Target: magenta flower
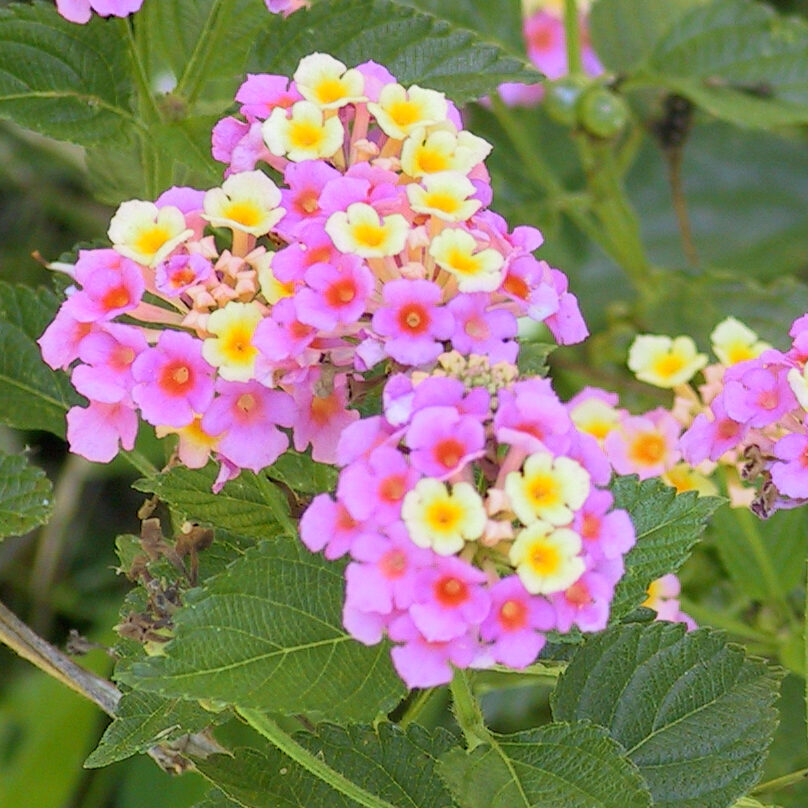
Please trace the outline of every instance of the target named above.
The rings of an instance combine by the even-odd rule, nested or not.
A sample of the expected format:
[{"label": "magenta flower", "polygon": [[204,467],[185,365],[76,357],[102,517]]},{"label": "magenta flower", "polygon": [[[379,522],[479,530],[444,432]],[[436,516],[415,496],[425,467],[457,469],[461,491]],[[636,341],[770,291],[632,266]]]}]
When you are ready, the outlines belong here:
[{"label": "magenta flower", "polygon": [[342,255],[335,264],[315,264],[306,271],[305,280],[307,286],[301,289],[295,297],[295,306],[299,320],[324,331],[334,330],[339,324],[346,325],[356,322],[364,312],[367,299],[374,286],[375,281],[373,275],[361,258],[355,255]]},{"label": "magenta flower", "polygon": [[133,448],[138,429],[138,420],[136,411],[122,403],[108,403],[91,401],[88,407],[72,407],[67,414],[67,438],[71,451],[95,462],[110,462],[118,453],[120,447],[128,451]]},{"label": "magenta flower", "polygon": [[337,447],[342,431],[350,424],[359,418],[359,412],[347,409],[347,381],[344,375],[333,379],[333,391],[324,395],[318,394],[316,378],[312,378],[310,383],[296,386],[293,391],[294,400],[298,409],[297,418],[294,424],[294,446],[297,451],[304,451],[311,442],[313,459],[318,462],[332,463],[336,461]]},{"label": "magenta flower", "polygon": [[114,323],[109,323],[84,338],[79,347],[79,357],[85,364],[80,364],[72,371],[71,380],[75,388],[90,399],[107,403],[124,402],[131,407],[131,391],[134,381],[131,371],[131,367],[136,357],[149,347],[142,332],[136,327]]},{"label": "magenta flower", "polygon": [[277,426],[291,427],[296,413],[291,396],[281,391],[270,390],[255,381],[245,382],[230,382],[219,379],[216,385],[217,396],[207,408],[202,419],[202,429],[210,435],[220,435],[217,446],[218,451],[238,466],[257,472],[273,463],[288,447],[289,439]]},{"label": "magenta flower", "polygon": [[442,295],[440,287],[432,281],[399,279],[386,283],[383,288],[383,305],[373,316],[372,327],[379,334],[388,338],[385,344],[385,349],[389,356],[403,364],[415,366],[434,361],[444,348],[439,341],[449,339],[454,329],[454,318],[448,310],[439,306]]},{"label": "magenta flower", "polygon": [[145,290],[145,283],[139,266],[134,262],[121,256],[113,250],[100,250],[96,251],[84,251],[76,265],[76,278],[82,285],[83,289],[69,297],[64,306],[71,316],[83,322],[95,322],[103,320],[110,320],[118,315],[136,308],[140,302]]},{"label": "magenta flower", "polygon": [[516,668],[522,668],[534,662],[545,643],[545,636],[540,633],[555,628],[556,619],[554,610],[548,601],[541,597],[533,596],[526,591],[518,575],[512,575],[500,580],[490,588],[491,608],[489,614],[480,626],[480,635],[483,641],[492,643],[490,650],[495,661]]},{"label": "magenta flower", "polygon": [[607,490],[593,488],[580,510],[575,516],[571,527],[582,537],[584,550],[595,562],[605,558],[610,560],[621,557],[634,545],[636,539],[633,524],[627,512],[622,510],[610,510],[614,503],[612,494]]},{"label": "magenta flower", "polygon": [[97,327],[94,323],[79,320],[72,315],[66,305],[62,305],[52,321],[37,341],[45,363],[55,370],[60,369],[66,370],[74,360],[78,357],[81,341]]},{"label": "magenta flower", "polygon": [[356,519],[364,521],[373,518],[378,525],[385,525],[400,519],[402,501],[406,493],[414,487],[420,476],[410,465],[402,453],[388,446],[379,446],[370,453],[365,461],[355,462],[341,472],[337,489],[337,495]]},{"label": "magenta flower", "polygon": [[213,274],[213,266],[209,260],[198,254],[179,253],[171,256],[165,261],[156,266],[155,287],[168,297],[175,297],[187,291],[190,287],[203,282]]},{"label": "magenta flower", "polygon": [[398,523],[389,530],[389,538],[376,534],[362,534],[351,545],[351,555],[356,560],[346,568],[346,604],[358,611],[389,615],[394,609],[401,610],[409,608],[415,600],[415,584],[418,573],[433,563],[435,557],[432,552],[415,546],[402,524]]},{"label": "magenta flower", "polygon": [[485,453],[485,429],[478,418],[461,415],[456,408],[449,406],[435,406],[420,410],[414,414],[405,438],[406,445],[411,449],[410,460],[413,466],[425,475],[444,480],[473,460]]},{"label": "magenta flower", "polygon": [[141,353],[133,363],[132,374],[136,382],[132,392],[133,399],[140,408],[143,418],[151,424],[178,427],[186,426],[192,422],[195,413],[203,413],[212,401],[214,388],[213,379],[214,369],[202,358],[202,342],[185,333],[173,331],[162,331],[156,346]]},{"label": "magenta flower", "polygon": [[711,419],[704,413],[697,415],[690,427],[679,439],[679,447],[685,460],[692,465],[697,465],[707,459],[716,461],[726,452],[737,446],[743,439],[748,429],[746,425],[739,423],[727,415],[722,397],[718,396],[710,405]]},{"label": "magenta flower", "polygon": [[327,494],[320,494],[315,497],[301,518],[299,525],[300,537],[304,544],[313,552],[324,550],[325,557],[330,560],[338,558],[348,552],[354,542],[358,539],[362,532],[361,524],[352,518],[346,507],[341,502],[336,502]]},{"label": "magenta flower", "polygon": [[[276,367],[275,363],[295,359],[303,365],[304,351],[315,338],[316,332],[313,327],[302,322],[298,318],[293,300],[288,298],[281,300],[273,307],[269,317],[260,322],[253,335],[252,343],[269,363],[270,373]],[[256,372],[259,373],[265,369],[259,358],[256,365]]]},{"label": "magenta flower", "polygon": [[246,80],[241,84],[235,96],[235,100],[241,104],[240,111],[249,119],[257,119],[262,121],[268,117],[274,108],[278,107],[286,109],[298,101],[302,100],[302,96],[298,93],[292,81],[287,76],[263,74],[248,74]]},{"label": "magenta flower", "polygon": [[[610,603],[614,592],[614,584],[608,577],[593,571],[583,572],[580,578],[565,591],[549,596],[556,610],[558,631],[568,632],[572,625],[577,625],[582,631],[597,631],[606,627],[608,620]],[[620,574],[622,574],[622,559],[620,565]]]},{"label": "magenta flower", "polygon": [[479,653],[479,646],[473,636],[465,634],[443,642],[430,642],[424,638],[408,615],[403,615],[392,623],[389,631],[391,639],[405,644],[395,646],[391,651],[392,660],[397,671],[409,688],[425,688],[445,684],[451,681],[453,673],[451,664],[463,668],[468,667]]},{"label": "magenta flower", "polygon": [[341,256],[319,222],[314,221],[301,223],[296,236],[299,240],[275,253],[272,263],[272,272],[278,280],[285,283],[295,281],[302,281],[307,270],[312,266],[319,263],[335,263]]},{"label": "magenta flower", "polygon": [[[722,397],[728,416],[739,423],[755,428],[763,427],[773,423],[798,405],[787,379],[787,367],[770,364],[766,366],[753,366],[739,374],[733,373],[736,368],[731,368],[725,376],[725,384]],[[757,360],[750,360],[741,364],[745,366]]]},{"label": "magenta flower", "polygon": [[792,433],[783,437],[774,445],[773,452],[777,459],[771,466],[771,473],[772,479],[780,493],[795,499],[808,499],[808,435],[796,433]]},{"label": "magenta flower", "polygon": [[515,363],[518,352],[518,346],[515,340],[518,330],[517,318],[509,311],[489,308],[490,296],[484,293],[460,294],[447,304],[447,308],[455,318],[455,330],[451,338],[453,347],[464,354],[480,354],[488,356],[491,363],[502,362]]},{"label": "magenta flower", "polygon": [[337,170],[324,161],[318,160],[308,160],[298,163],[289,163],[284,174],[284,179],[289,188],[281,190],[282,199],[281,206],[286,209],[286,214],[276,227],[276,231],[284,236],[295,236],[300,223],[315,219],[324,219],[325,215],[320,205],[320,195],[328,182],[342,176]]},{"label": "magenta flower", "polygon": [[90,20],[92,11],[102,16],[112,16],[123,17],[138,11],[144,0],[56,0],[57,12],[66,19],[72,22],[83,24]]},{"label": "magenta flower", "polygon": [[487,579],[484,573],[466,562],[454,557],[437,557],[435,567],[422,570],[416,578],[414,594],[415,602],[409,609],[409,614],[420,633],[430,642],[443,642],[465,635],[472,627],[480,624],[488,614],[491,602],[487,588],[483,586]]}]

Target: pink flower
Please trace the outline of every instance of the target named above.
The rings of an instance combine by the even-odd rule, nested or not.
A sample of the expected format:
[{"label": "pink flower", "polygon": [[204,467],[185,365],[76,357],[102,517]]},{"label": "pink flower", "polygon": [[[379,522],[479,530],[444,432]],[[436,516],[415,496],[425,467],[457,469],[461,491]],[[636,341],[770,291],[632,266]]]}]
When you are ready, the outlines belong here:
[{"label": "pink flower", "polygon": [[517,574],[498,580],[490,589],[491,607],[489,614],[480,627],[480,635],[484,641],[492,643],[491,652],[495,661],[516,668],[523,668],[534,661],[545,644],[545,638],[541,631],[547,631],[555,627],[555,612],[545,598],[529,595]]},{"label": "pink flower", "polygon": [[490,597],[486,588],[481,585],[487,581],[485,573],[456,557],[438,557],[434,567],[422,570],[418,575],[415,584],[415,602],[408,610],[415,625],[424,638],[431,642],[444,642],[466,634],[471,627],[479,625],[486,617],[490,608]]},{"label": "pink flower", "polygon": [[385,283],[383,290],[383,306],[373,315],[372,326],[376,332],[388,338],[384,347],[389,356],[401,363],[415,366],[433,361],[442,352],[443,347],[438,340],[449,339],[454,329],[454,319],[449,311],[439,306],[442,295],[441,288],[431,281],[400,279]]},{"label": "pink flower", "polygon": [[[614,585],[608,578],[592,570],[583,573],[579,579],[564,591],[549,596],[556,611],[559,631],[567,633],[573,624],[578,626],[582,631],[599,631],[607,626],[610,604],[614,590]],[[620,559],[620,568],[622,574],[622,559]]]},{"label": "pink flower", "polygon": [[592,489],[581,509],[575,516],[571,527],[582,537],[584,552],[594,560],[608,559],[612,560],[623,556],[635,543],[635,530],[629,514],[623,510],[610,510],[614,503],[612,494],[606,490]]},{"label": "pink flower", "polygon": [[[269,317],[262,320],[257,327],[253,335],[252,343],[269,363],[269,373],[274,369],[276,363],[296,358],[300,363],[304,351],[315,338],[316,332],[313,327],[300,321],[298,318],[293,300],[287,298],[279,301],[272,309]],[[264,368],[259,359],[256,366],[256,372],[260,373]]]},{"label": "pink flower", "polygon": [[217,396],[207,408],[203,416],[201,425],[204,431],[212,435],[223,433],[218,441],[218,451],[238,466],[257,472],[273,463],[288,447],[289,441],[286,435],[277,429],[278,425],[290,428],[295,418],[295,409],[291,396],[281,391],[269,390],[258,382],[230,382],[219,379],[216,385]]},{"label": "pink flower", "polygon": [[163,330],[155,347],[148,349],[139,355],[132,366],[132,374],[136,382],[132,394],[145,420],[152,424],[180,427],[190,424],[195,414],[204,412],[212,400],[214,387],[213,380],[214,369],[202,358],[202,342],[185,333]]},{"label": "pink flower", "polygon": [[397,450],[386,446],[380,446],[371,452],[365,460],[358,459],[345,468],[340,474],[337,492],[338,499],[344,503],[354,518],[364,521],[372,518],[378,525],[385,525],[400,519],[402,501],[406,493],[414,487],[420,476],[409,464],[403,454]]},{"label": "pink flower", "polygon": [[71,380],[75,388],[90,399],[107,403],[123,402],[131,406],[131,391],[134,381],[130,370],[135,358],[149,347],[142,332],[136,327],[110,322],[97,331],[86,336],[79,345],[79,357],[85,364],[78,365],[72,373]]},{"label": "pink flower", "polygon": [[774,446],[773,453],[777,459],[770,468],[772,479],[780,493],[795,499],[808,499],[808,435],[796,433],[792,433],[780,438]]},{"label": "pink flower", "polygon": [[187,291],[190,287],[205,281],[213,274],[213,267],[210,261],[198,254],[179,253],[171,256],[165,261],[157,265],[156,270],[155,284],[157,289],[168,297],[175,297]]},{"label": "pink flower", "polygon": [[71,451],[95,462],[110,462],[118,453],[119,447],[129,451],[133,448],[138,429],[138,419],[135,410],[121,403],[107,403],[91,401],[87,408],[73,407],[67,412],[67,438]]},{"label": "pink flower", "polygon": [[138,306],[145,290],[145,283],[139,266],[134,262],[121,256],[113,250],[98,250],[96,251],[83,251],[76,265],[76,278],[82,285],[83,289],[73,295],[63,304],[73,318],[84,322],[93,322],[111,319]]},{"label": "pink flower", "polygon": [[397,671],[409,688],[425,688],[445,684],[451,681],[453,672],[450,663],[462,668],[469,667],[478,652],[478,644],[470,634],[465,634],[443,642],[430,642],[424,638],[408,615],[404,615],[393,622],[390,629],[390,638],[405,644],[395,646],[391,651],[392,660]]},{"label": "pink flower", "polygon": [[618,474],[638,474],[641,480],[660,475],[672,467],[680,459],[680,453],[677,448],[681,425],[664,409],[658,408],[641,416],[631,416],[624,419],[619,428],[611,431],[605,438],[604,447],[610,461]]},{"label": "pink flower", "polygon": [[364,312],[367,299],[374,286],[374,276],[359,256],[343,254],[335,264],[315,264],[306,271],[305,278],[306,287],[302,288],[295,297],[295,306],[299,319],[303,322],[325,331],[334,330],[339,324],[348,325],[357,321]]},{"label": "pink flower", "polygon": [[325,214],[320,206],[320,196],[327,182],[342,176],[337,170],[321,159],[314,161],[309,160],[298,163],[289,163],[283,177],[289,189],[282,189],[282,206],[287,213],[274,229],[283,236],[294,236],[299,225],[303,222],[317,218],[324,218]]},{"label": "pink flower", "polygon": [[473,353],[487,355],[492,364],[501,361],[515,363],[519,345],[514,341],[518,331],[517,318],[510,311],[489,308],[490,296],[484,293],[459,294],[447,304],[447,308],[455,318],[455,331],[451,338],[453,347],[465,355]]},{"label": "pink flower", "polygon": [[347,409],[347,380],[344,375],[336,377],[333,381],[333,390],[325,394],[319,394],[314,374],[310,383],[296,386],[293,391],[294,401],[299,411],[294,426],[294,443],[296,451],[304,451],[311,442],[313,459],[318,462],[335,463],[337,445],[344,428],[360,417],[357,411]]},{"label": "pink flower", "polygon": [[52,321],[37,341],[44,361],[53,369],[67,369],[72,362],[78,357],[80,344],[83,339],[96,328],[94,323],[79,320],[71,314],[66,304],[63,304]]},{"label": "pink flower", "polygon": [[338,558],[345,554],[362,533],[362,524],[354,520],[343,503],[336,502],[327,494],[320,494],[315,497],[302,516],[299,525],[301,539],[308,549],[315,553],[324,550],[325,557],[330,560]]},{"label": "pink flower", "polygon": [[84,24],[90,20],[92,11],[102,16],[113,16],[124,17],[139,10],[144,0],[56,0],[57,12],[66,19],[72,22]]},{"label": "pink flower", "polygon": [[729,417],[726,412],[723,401],[723,397],[719,395],[713,401],[710,407],[711,419],[704,412],[697,415],[690,427],[679,439],[679,447],[686,461],[692,465],[697,465],[707,459],[716,461],[726,452],[740,444],[747,431],[747,427]]},{"label": "pink flower", "polygon": [[411,450],[410,461],[415,468],[425,475],[444,480],[468,464],[471,460],[481,456],[485,450],[485,429],[478,418],[461,415],[456,408],[449,406],[436,406],[423,409],[415,413],[405,438],[405,443]]},{"label": "pink flower", "polygon": [[[726,372],[723,400],[728,416],[738,422],[754,428],[763,427],[775,422],[798,405],[787,379],[787,366],[772,363],[762,367],[754,359],[732,367]],[[747,369],[739,373],[742,364]]]}]

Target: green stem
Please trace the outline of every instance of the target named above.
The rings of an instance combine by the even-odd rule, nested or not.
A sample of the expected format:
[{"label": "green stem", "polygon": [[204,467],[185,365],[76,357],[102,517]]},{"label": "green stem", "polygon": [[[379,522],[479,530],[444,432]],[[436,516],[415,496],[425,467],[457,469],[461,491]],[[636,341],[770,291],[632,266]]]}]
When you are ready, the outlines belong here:
[{"label": "green stem", "polygon": [[517,121],[511,111],[495,93],[491,98],[491,109],[508,137],[528,176],[541,188],[545,190],[551,201],[562,200],[561,208],[581,231],[597,244],[614,260],[619,263],[619,256],[607,235],[600,229],[598,225],[585,211],[587,205],[581,204],[584,200],[580,194],[575,194],[576,205],[569,202],[573,198],[556,177],[550,167],[542,158],[533,139]]},{"label": "green stem", "polygon": [[771,791],[776,791],[808,779],[808,767],[760,784],[750,791],[753,795]]},{"label": "green stem", "polygon": [[160,120],[161,115],[153,94],[145,65],[141,57],[130,19],[123,17],[119,19],[125,33],[128,45],[141,111],[144,116],[153,120]]},{"label": "green stem", "polygon": [[583,68],[581,54],[581,46],[580,23],[576,0],[565,0],[564,7],[564,24],[567,59],[567,70],[570,75],[575,76],[583,74]]},{"label": "green stem", "polygon": [[209,61],[217,50],[223,32],[230,19],[236,0],[216,0],[211,9],[202,32],[177,84],[175,92],[178,96],[185,98],[189,105],[195,102],[207,78],[207,69]]},{"label": "green stem", "polygon": [[452,698],[454,715],[464,735],[469,751],[484,743],[490,743],[491,735],[485,724],[481,708],[478,700],[472,690],[467,672],[462,669],[456,669],[450,687]]},{"label": "green stem", "polygon": [[146,477],[152,477],[158,473],[159,469],[140,452],[136,450],[128,450],[120,453],[134,468]]},{"label": "green stem", "polygon": [[422,690],[411,701],[398,723],[401,729],[405,729],[412,723],[417,721],[431,700],[438,691],[435,687]]},{"label": "green stem", "polygon": [[391,803],[374,795],[329,766],[323,759],[307,750],[270,718],[259,711],[242,708],[237,708],[240,714],[249,725],[295,762],[338,792],[366,808],[395,808]]},{"label": "green stem", "polygon": [[624,190],[620,170],[616,162],[611,143],[597,143],[584,134],[577,138],[580,157],[586,173],[589,187],[593,197],[593,209],[605,231],[619,262],[637,291],[646,298],[652,298],[657,287],[653,271],[641,240],[639,222]]}]

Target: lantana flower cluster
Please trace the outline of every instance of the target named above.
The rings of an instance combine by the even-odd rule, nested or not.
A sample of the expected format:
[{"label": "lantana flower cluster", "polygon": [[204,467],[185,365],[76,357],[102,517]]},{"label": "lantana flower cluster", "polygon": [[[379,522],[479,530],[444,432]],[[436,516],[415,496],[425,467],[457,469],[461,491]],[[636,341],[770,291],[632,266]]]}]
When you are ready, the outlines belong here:
[{"label": "lantana flower cluster", "polygon": [[[717,325],[711,335],[712,350],[719,361],[710,363],[707,355],[699,352],[694,341],[688,336],[669,337],[664,335],[642,334],[635,339],[629,350],[628,365],[640,381],[673,392],[673,400],[669,407],[660,406],[644,413],[632,414],[620,406],[617,394],[596,388],[585,388],[569,402],[571,415],[578,428],[594,436],[602,446],[616,474],[637,474],[641,480],[657,476],[679,492],[694,490],[703,495],[717,494],[719,489],[711,478],[718,462],[724,469],[724,478],[733,506],[748,506],[755,492],[741,485],[736,469],[741,470],[745,461],[735,446],[715,453],[705,444],[701,452],[690,444],[689,429],[698,415],[698,425],[708,419],[711,403],[720,391],[723,377],[736,365],[759,355],[771,347],[736,318],[729,317]],[[691,381],[699,373],[703,374],[704,382],[695,386]]]},{"label": "lantana flower cluster", "polygon": [[679,443],[687,462],[717,461],[727,456],[735,459],[741,470],[741,476],[756,487],[749,489],[752,510],[763,519],[779,509],[791,508],[808,502],[808,432],[805,421],[808,404],[808,314],[793,322],[789,334],[793,342],[787,351],[782,352],[756,340],[755,333],[739,334],[740,350],[745,337],[749,353],[715,379],[710,391],[709,406],[697,415]]},{"label": "lantana flower cluster", "polygon": [[605,488],[611,477],[610,465],[594,437],[578,430],[546,378],[518,379],[515,366],[473,355],[466,359],[455,352],[442,356],[435,372],[393,375],[384,389],[384,414],[356,422],[346,429],[338,445],[338,464],[342,467],[335,495],[323,494],[315,498],[301,519],[301,538],[311,551],[324,551],[327,559],[348,555],[344,624],[353,637],[366,644],[377,644],[385,634],[395,643],[391,653],[396,668],[409,687],[426,687],[450,681],[451,667],[487,667],[497,663],[520,669],[536,660],[549,631],[594,630],[605,628],[615,587],[624,570],[623,556],[636,541],[629,513],[615,508],[612,494]]},{"label": "lantana flower cluster", "polygon": [[[202,467],[212,455],[222,463],[218,486],[244,468],[257,471],[271,464],[288,446],[287,428],[298,451],[311,447],[314,460],[333,463],[340,432],[360,415],[349,405],[373,368],[430,367],[445,349],[487,354],[493,361],[515,361],[518,316],[544,322],[560,343],[580,341],[588,334],[565,276],[531,254],[543,239],[534,227],[508,228],[503,219],[487,208],[492,195],[483,161],[491,146],[461,128],[458,113],[440,92],[398,84],[385,69],[371,63],[350,69],[328,55],[315,54],[302,59],[292,82],[282,76],[250,76],[237,94],[248,122],[225,119],[214,132],[214,151],[221,155],[221,137],[230,133],[233,156],[261,140],[248,165],[234,166],[222,186],[205,191],[173,187],[154,202],[135,200],[122,203],[109,225],[110,249],[80,250],[75,266],[62,265],[75,282],[55,320],[40,339],[43,356],[52,367],[72,368],[72,383],[90,402],[67,413],[70,449],[93,460],[106,461],[134,444],[139,416],[161,434],[179,434],[179,459],[189,467]],[[255,162],[265,161],[284,176],[280,189]]]}]

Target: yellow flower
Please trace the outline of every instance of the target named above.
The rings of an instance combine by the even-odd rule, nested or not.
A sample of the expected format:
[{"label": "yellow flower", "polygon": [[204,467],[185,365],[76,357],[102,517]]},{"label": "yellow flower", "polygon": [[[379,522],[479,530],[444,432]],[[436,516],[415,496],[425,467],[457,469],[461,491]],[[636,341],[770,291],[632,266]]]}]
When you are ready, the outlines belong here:
[{"label": "yellow flower", "polygon": [[393,139],[404,139],[417,128],[435,124],[445,120],[448,108],[444,94],[436,91],[422,88],[417,85],[413,85],[407,89],[396,83],[385,85],[381,91],[378,103],[370,101],[367,105],[368,109],[375,118],[383,132]]},{"label": "yellow flower", "polygon": [[223,308],[213,312],[207,320],[207,330],[215,336],[207,339],[203,342],[203,357],[211,365],[217,368],[220,377],[228,381],[248,381],[253,378],[255,361],[259,352],[252,343],[253,335],[263,316],[260,308],[256,302],[244,303],[230,301]]},{"label": "yellow flower", "polygon": [[497,250],[490,248],[478,250],[479,245],[473,235],[462,229],[446,229],[433,239],[429,248],[429,253],[434,259],[438,266],[454,275],[458,280],[458,289],[462,292],[493,291],[499,287],[503,277],[502,268],[504,264],[504,257]]},{"label": "yellow flower", "polygon": [[193,234],[193,230],[186,227],[185,217],[180,210],[172,206],[157,207],[154,203],[140,200],[131,200],[122,203],[111,220],[108,233],[114,248],[121,254],[145,266],[153,267],[162,261],[178,246]]},{"label": "yellow flower", "polygon": [[505,482],[505,491],[508,496],[512,510],[523,523],[528,524],[540,520],[559,526],[569,524],[573,518],[573,512],[582,506],[590,490],[590,475],[576,460],[565,457],[554,457],[545,451],[529,455],[523,466],[523,472],[515,471],[508,473]]},{"label": "yellow flower", "polygon": [[402,516],[413,542],[420,547],[431,548],[440,555],[451,555],[460,551],[466,542],[479,538],[483,533],[487,518],[482,500],[471,484],[464,482],[455,483],[450,494],[446,484],[432,478],[423,478],[405,495],[402,506]]},{"label": "yellow flower", "polygon": [[764,351],[772,347],[771,345],[758,339],[758,335],[734,317],[728,317],[717,325],[710,335],[713,351],[723,365],[730,366],[745,360],[756,358]]},{"label": "yellow flower", "polygon": [[548,594],[565,590],[575,582],[585,571],[585,563],[578,554],[582,543],[581,537],[575,532],[566,528],[555,528],[544,521],[537,521],[520,531],[510,550],[509,558],[527,591],[533,594]]},{"label": "yellow flower", "polygon": [[220,188],[212,188],[205,193],[204,202],[205,218],[215,227],[227,227],[257,236],[266,234],[285,214],[285,208],[279,207],[281,200],[281,193],[275,184],[262,171],[250,171],[230,175]]},{"label": "yellow flower", "polygon": [[667,336],[653,335],[637,335],[629,350],[628,366],[640,380],[661,388],[671,388],[687,382],[702,368],[707,364],[707,355],[698,353],[692,338],[685,336],[680,336],[673,339]]},{"label": "yellow flower", "polygon": [[366,258],[373,258],[396,255],[404,249],[409,231],[409,224],[401,214],[392,214],[382,218],[372,206],[364,203],[356,202],[348,206],[347,211],[338,211],[332,214],[326,222],[325,229],[336,247],[343,253],[353,253]]},{"label": "yellow flower", "polygon": [[344,129],[338,117],[325,117],[322,109],[310,101],[298,101],[290,109],[291,116],[287,118],[287,110],[279,107],[274,109],[262,126],[262,134],[266,144],[271,153],[278,156],[285,156],[293,162],[300,162],[305,160],[330,158],[342,147],[344,138]]},{"label": "yellow flower", "polygon": [[434,216],[445,221],[456,222],[464,221],[471,217],[481,206],[481,201],[467,198],[474,194],[476,189],[466,176],[458,172],[447,171],[425,176],[422,181],[422,185],[412,183],[407,186],[407,195],[413,211]]},{"label": "yellow flower", "polygon": [[297,89],[304,98],[324,109],[335,109],[349,104],[366,100],[364,93],[364,78],[361,72],[355,69],[348,70],[345,64],[326,54],[314,53],[302,58],[293,76]]}]

